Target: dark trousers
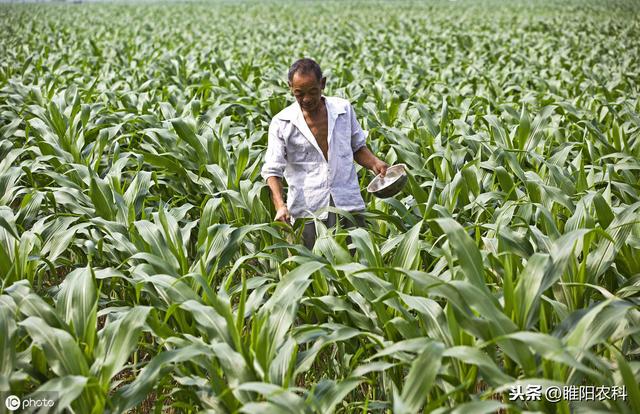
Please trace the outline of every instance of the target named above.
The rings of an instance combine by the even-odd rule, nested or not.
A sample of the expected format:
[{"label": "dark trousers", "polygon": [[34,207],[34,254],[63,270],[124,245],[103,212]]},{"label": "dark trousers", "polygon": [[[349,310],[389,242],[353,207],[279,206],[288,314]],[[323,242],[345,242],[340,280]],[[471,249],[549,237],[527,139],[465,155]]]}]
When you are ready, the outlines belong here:
[{"label": "dark trousers", "polygon": [[[317,238],[314,220],[305,223],[302,235],[304,246],[311,250],[313,247]],[[359,214],[362,210],[359,211],[350,211],[349,213],[353,215],[355,223],[346,217],[340,217],[340,225],[342,228],[365,227],[366,223],[363,215]],[[323,220],[322,221],[327,228],[334,227],[337,223],[337,215],[329,211],[327,219]],[[332,198],[330,198],[330,206],[334,206]],[[351,239],[349,236],[346,243],[351,243]]]}]

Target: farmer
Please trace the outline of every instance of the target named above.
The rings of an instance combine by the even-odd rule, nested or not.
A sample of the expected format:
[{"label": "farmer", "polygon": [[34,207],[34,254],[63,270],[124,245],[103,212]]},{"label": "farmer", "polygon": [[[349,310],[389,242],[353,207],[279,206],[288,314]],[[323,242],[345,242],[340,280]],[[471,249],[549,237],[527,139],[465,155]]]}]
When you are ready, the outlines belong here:
[{"label": "farmer", "polygon": [[[314,212],[324,207],[333,206],[354,213],[363,211],[365,206],[361,196],[354,161],[377,174],[385,174],[388,166],[368,149],[365,142],[365,134],[358,123],[353,107],[346,99],[324,96],[323,92],[326,82],[319,65],[313,59],[301,59],[294,62],[288,73],[288,83],[296,102],[279,112],[271,121],[268,136],[268,146],[261,174],[268,184],[276,211],[275,220],[284,222],[305,217],[312,217]],[[303,234],[304,245],[311,250],[315,242],[316,234],[314,222],[305,223]],[[328,228],[336,225],[336,215],[325,211],[318,216]],[[357,223],[341,222],[343,226],[355,225],[364,226],[364,217],[354,214]],[[282,177],[286,178],[288,185],[287,203],[284,203]]]}]

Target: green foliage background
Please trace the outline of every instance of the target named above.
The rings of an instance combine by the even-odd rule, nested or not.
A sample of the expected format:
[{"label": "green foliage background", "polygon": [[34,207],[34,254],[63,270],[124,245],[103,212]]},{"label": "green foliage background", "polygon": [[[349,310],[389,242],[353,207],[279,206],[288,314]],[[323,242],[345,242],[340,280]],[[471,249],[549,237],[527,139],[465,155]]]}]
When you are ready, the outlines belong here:
[{"label": "green foliage background", "polygon": [[[56,409],[84,413],[163,410],[178,412],[496,412],[640,412],[639,312],[640,268],[640,4],[635,1],[511,1],[357,2],[229,2],[0,5],[0,278],[0,394],[26,396],[41,390],[61,393]],[[303,55],[317,58],[329,78],[326,94],[348,98],[356,109],[372,150],[390,163],[405,162],[412,172],[406,190],[394,199],[376,200],[364,193],[369,230],[319,229],[321,236],[312,253],[298,244],[300,228],[275,224],[268,191],[259,175],[270,118],[292,101],[285,84],[289,63]],[[530,384],[548,386],[626,386],[627,397],[588,402],[510,401],[509,389]],[[359,169],[363,189],[372,175]],[[346,235],[351,235],[355,256],[349,255]]]}]

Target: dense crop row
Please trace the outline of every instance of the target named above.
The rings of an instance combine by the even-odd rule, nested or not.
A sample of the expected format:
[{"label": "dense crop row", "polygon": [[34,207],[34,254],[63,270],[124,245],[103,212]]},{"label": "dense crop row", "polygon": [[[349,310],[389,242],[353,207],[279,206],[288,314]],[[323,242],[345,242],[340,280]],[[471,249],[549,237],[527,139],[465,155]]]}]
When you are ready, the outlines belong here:
[{"label": "dense crop row", "polygon": [[[251,3],[8,5],[0,7],[0,229],[0,394],[25,396],[42,391],[59,392],[57,407],[80,413],[159,409],[192,412],[298,413],[305,412],[492,412],[498,409],[569,413],[573,405],[601,411],[640,412],[640,317],[638,298],[640,282],[640,10],[635,2],[466,2],[395,2]],[[288,64],[302,55],[317,58],[329,76],[326,94],[346,97],[353,103],[372,150],[390,163],[405,162],[412,172],[405,192],[393,199],[366,198],[368,229],[324,229],[312,253],[298,244],[301,228],[272,223],[273,209],[260,173],[269,119],[291,101],[285,79]],[[510,389],[527,385],[626,386],[627,398],[588,402],[509,401]],[[350,256],[345,236],[350,235],[357,253]],[[372,176],[360,169],[363,190]]]}]

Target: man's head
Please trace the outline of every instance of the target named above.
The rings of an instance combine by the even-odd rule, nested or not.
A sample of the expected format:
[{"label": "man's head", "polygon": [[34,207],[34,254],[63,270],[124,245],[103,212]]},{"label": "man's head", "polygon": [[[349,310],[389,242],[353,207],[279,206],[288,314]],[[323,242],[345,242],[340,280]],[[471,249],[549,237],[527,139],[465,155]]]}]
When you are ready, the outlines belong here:
[{"label": "man's head", "polygon": [[296,61],[291,67],[288,74],[289,86],[293,95],[299,104],[305,111],[314,112],[322,102],[321,97],[326,83],[326,79],[322,74],[320,66],[313,59],[304,58]]}]

